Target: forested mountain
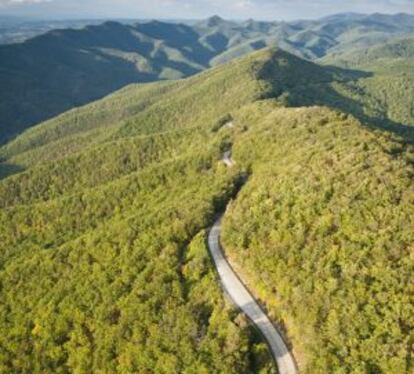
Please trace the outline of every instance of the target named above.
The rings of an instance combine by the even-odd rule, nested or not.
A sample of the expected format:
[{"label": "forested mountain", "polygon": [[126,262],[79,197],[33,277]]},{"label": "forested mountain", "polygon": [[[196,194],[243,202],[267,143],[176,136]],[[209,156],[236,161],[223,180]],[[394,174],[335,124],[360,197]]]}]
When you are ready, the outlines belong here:
[{"label": "forested mountain", "polygon": [[[414,367],[412,345],[414,322],[412,244],[414,240],[413,138],[408,126],[390,119],[387,112],[377,112],[369,99],[364,101],[359,81],[376,77],[372,72],[317,65],[279,49],[267,49],[182,80],[132,85],[104,99],[66,113],[29,130],[1,148],[0,215],[0,372],[189,372],[272,372],[272,362],[265,346],[247,323],[223,298],[207,252],[205,230],[214,222],[216,215],[228,206],[224,221],[224,248],[236,268],[246,275],[253,292],[265,304],[275,322],[284,327],[303,373],[351,372],[372,373],[411,373]],[[220,160],[226,150],[232,150],[236,165],[228,170]]]},{"label": "forested mountain", "polygon": [[7,153],[31,165],[24,173],[2,180],[0,190],[1,213],[0,312],[0,372],[153,372],[162,373],[185,372],[220,372],[239,373],[271,368],[271,360],[263,343],[258,342],[246,321],[224,301],[205,247],[205,229],[225,203],[237,191],[241,170],[228,171],[218,162],[222,148],[227,146],[230,134],[217,130],[221,119],[231,111],[258,98],[262,91],[251,70],[254,59],[209,72],[185,81],[131,87],[113,96],[33,129],[10,147]]},{"label": "forested mountain", "polygon": [[243,22],[226,21],[216,16],[206,20],[185,25],[155,21],[132,24],[109,22],[96,26],[89,26],[80,30],[69,29],[52,31],[19,44],[0,46],[0,142],[4,142],[34,124],[73,108],[104,96],[130,83],[145,82],[185,77],[267,46],[278,46],[299,56],[311,59],[319,58],[333,52],[338,53],[355,47],[361,48],[377,44],[398,36],[404,36],[414,33],[414,16],[404,14],[394,15],[369,15],[345,14],[325,18],[315,21],[277,22],[260,22],[251,20]]},{"label": "forested mountain", "polygon": [[345,52],[332,54],[320,60],[321,63],[351,68],[367,72],[368,75],[360,79],[352,85],[348,86],[346,95],[363,104],[365,112],[372,116],[383,119],[388,118],[388,125],[402,129],[401,124],[410,127],[405,130],[411,133],[414,121],[414,38],[396,39],[379,46],[363,49],[355,49]]},{"label": "forested mountain", "polygon": [[363,49],[357,48],[336,53],[334,52],[318,61],[328,64],[333,64],[345,67],[354,67],[370,69],[385,69],[390,62],[397,63],[409,58],[411,61],[414,57],[414,37],[409,38],[399,38],[393,39],[386,43]]}]

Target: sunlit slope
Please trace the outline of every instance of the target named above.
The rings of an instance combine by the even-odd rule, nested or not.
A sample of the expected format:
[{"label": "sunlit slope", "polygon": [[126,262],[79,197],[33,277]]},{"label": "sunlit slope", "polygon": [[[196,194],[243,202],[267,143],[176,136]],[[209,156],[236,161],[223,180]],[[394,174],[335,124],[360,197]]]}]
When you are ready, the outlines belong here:
[{"label": "sunlit slope", "polygon": [[325,64],[333,64],[338,66],[366,71],[369,75],[360,79],[342,91],[344,95],[360,103],[364,108],[365,114],[381,119],[385,122],[389,121],[389,126],[401,124],[414,127],[414,38],[406,39],[396,39],[376,47],[346,51],[341,53],[332,54],[319,61]]},{"label": "sunlit slope", "polygon": [[[182,81],[131,86],[105,99],[67,113],[30,130],[1,149],[3,171],[10,176],[0,179],[0,299],[0,371],[71,372],[220,372],[239,373],[271,371],[271,358],[246,321],[223,300],[205,245],[205,229],[213,223],[217,213],[229,206],[224,224],[224,247],[239,270],[249,275],[251,289],[266,304],[275,321],[283,321],[302,370],[313,374],[339,371],[409,373],[413,365],[407,349],[414,326],[411,293],[413,226],[413,151],[407,138],[376,128],[343,112],[361,114],[362,106],[341,92],[367,73],[317,65],[278,49],[264,50]],[[222,154],[231,148],[236,165],[229,170],[221,163]],[[246,174],[249,182],[241,187]]]},{"label": "sunlit slope", "polygon": [[365,66],[372,69],[376,66],[379,70],[382,64],[383,66],[395,61],[395,59],[405,59],[414,57],[414,38],[398,38],[385,43],[369,48],[357,49],[353,49],[339,53],[333,53],[320,60],[326,63],[333,63],[345,67],[358,67]]},{"label": "sunlit slope", "polygon": [[[282,92],[289,89],[289,75],[295,72],[303,74],[298,84],[304,84],[308,72],[301,73],[301,66],[306,63],[281,50],[265,50],[185,80],[144,85],[130,86],[109,97],[86,106],[69,112],[27,131],[13,141],[4,146],[0,150],[4,165],[10,165],[18,169],[43,161],[54,161],[70,154],[84,150],[94,144],[134,136],[145,136],[151,134],[196,127],[207,128],[216,126],[222,118],[243,105],[263,97],[274,96],[275,86]],[[272,55],[286,79],[271,85],[267,80],[266,68]],[[322,69],[315,66],[309,73],[317,75]],[[316,75],[313,80],[320,79]]]},{"label": "sunlit slope", "polygon": [[55,159],[107,138],[115,129],[121,125],[123,120],[140,112],[158,100],[163,93],[173,89],[175,83],[157,83],[152,84],[127,87],[103,99],[83,107],[69,111],[57,117],[28,130],[22,135],[1,148],[0,155],[4,158],[10,158],[20,154],[23,159],[26,151],[31,155],[27,157],[28,162],[34,162],[38,159]]},{"label": "sunlit slope", "polygon": [[[227,170],[219,161],[232,135],[229,129],[221,129],[230,111],[259,98],[262,86],[255,78],[255,64],[267,58],[265,54],[194,78],[199,88],[194,91],[194,82],[187,81],[160,89],[157,100],[156,88],[147,88],[152,100],[147,110],[139,101],[147,102],[139,86],[91,106],[70,113],[30,131],[7,148],[8,155],[25,158],[27,170],[0,182],[1,259],[0,270],[2,305],[0,309],[1,370],[7,372],[34,371],[50,373],[75,371],[140,372],[155,370],[162,373],[193,371],[237,373],[264,370],[272,372],[271,357],[245,319],[225,302],[215,278],[205,245],[204,230],[239,187],[240,169]],[[112,116],[107,127],[97,128],[98,108],[108,108]],[[143,108],[139,113],[126,116],[120,107],[118,123],[110,108],[120,103],[127,108]],[[61,134],[60,142],[67,145],[58,156],[47,155],[48,146],[57,147],[57,134]],[[77,145],[78,136],[97,130],[101,137]],[[69,120],[80,117],[80,122]]]},{"label": "sunlit slope", "polygon": [[300,367],[304,373],[351,372],[372,373],[412,373],[414,365],[411,354],[410,343],[414,326],[414,303],[410,296],[414,290],[412,284],[414,229],[414,196],[413,173],[414,149],[388,135],[365,130],[355,118],[320,107],[293,109],[274,108],[273,104],[263,103],[242,111],[235,121],[236,126],[247,125],[248,129],[239,136],[233,147],[233,157],[251,172],[251,177],[235,201],[230,205],[225,218],[223,230],[223,244],[237,269],[245,275],[258,298],[266,304],[275,320],[280,321],[293,341]]},{"label": "sunlit slope", "polygon": [[347,104],[331,85],[335,82],[346,82],[358,78],[361,73],[319,66],[296,57],[280,49],[267,49],[182,81],[156,83],[145,85],[132,85],[104,99],[78,109],[73,110],[29,130],[0,149],[0,155],[4,161],[17,167],[24,167],[40,161],[52,160],[83,149],[95,143],[127,136],[148,134],[187,127],[210,126],[223,115],[259,98],[274,97],[284,105],[299,105],[330,104],[345,108]]}]

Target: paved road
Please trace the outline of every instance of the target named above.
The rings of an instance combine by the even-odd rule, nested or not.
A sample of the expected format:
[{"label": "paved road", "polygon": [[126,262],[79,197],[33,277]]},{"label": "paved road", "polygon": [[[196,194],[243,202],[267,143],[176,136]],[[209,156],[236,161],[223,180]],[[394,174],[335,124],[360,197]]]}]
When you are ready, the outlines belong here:
[{"label": "paved road", "polygon": [[[232,269],[224,255],[220,245],[220,233],[222,216],[215,223],[210,232],[208,238],[208,246],[221,281],[222,285],[236,305],[243,311],[262,333],[266,340],[277,363],[279,374],[296,374],[297,372],[295,363],[292,355],[288,349],[280,334],[252,296]],[[231,159],[231,151],[224,155],[223,160],[229,167],[233,166],[233,162]],[[228,164],[226,160],[230,161]]]},{"label": "paved road", "polygon": [[223,161],[226,166],[231,167],[235,164],[231,157],[231,151],[228,151],[224,153],[222,161]]}]

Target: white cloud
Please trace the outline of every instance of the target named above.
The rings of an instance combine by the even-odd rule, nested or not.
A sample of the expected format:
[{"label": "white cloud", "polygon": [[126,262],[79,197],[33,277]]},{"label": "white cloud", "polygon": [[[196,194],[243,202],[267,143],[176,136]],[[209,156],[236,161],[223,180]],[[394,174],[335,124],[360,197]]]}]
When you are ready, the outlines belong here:
[{"label": "white cloud", "polygon": [[9,5],[28,4],[35,4],[48,2],[52,2],[54,0],[0,0],[0,5]]},{"label": "white cloud", "polygon": [[248,0],[239,0],[241,1],[237,1],[235,5],[236,5],[237,8],[246,9],[246,8],[250,8],[254,7],[254,3],[252,1]]}]

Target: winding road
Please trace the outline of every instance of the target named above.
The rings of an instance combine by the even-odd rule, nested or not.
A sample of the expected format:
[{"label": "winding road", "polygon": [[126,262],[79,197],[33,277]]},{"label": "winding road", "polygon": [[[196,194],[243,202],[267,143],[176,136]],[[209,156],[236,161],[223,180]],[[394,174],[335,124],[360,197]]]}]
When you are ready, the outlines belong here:
[{"label": "winding road", "polygon": [[223,156],[223,158],[222,160],[227,167],[231,167],[235,164],[231,157],[231,151],[226,151]]},{"label": "winding road", "polygon": [[[280,334],[257,302],[246,288],[240,279],[236,274],[225,257],[220,244],[220,235],[222,215],[215,223],[209,233],[208,240],[208,246],[223,287],[227,292],[232,300],[246,315],[259,330],[265,338],[274,357],[278,367],[279,374],[297,374],[295,362],[293,357],[286,345]],[[226,152],[223,157],[223,161],[227,166],[231,167],[235,164],[231,159],[231,152]]]}]

